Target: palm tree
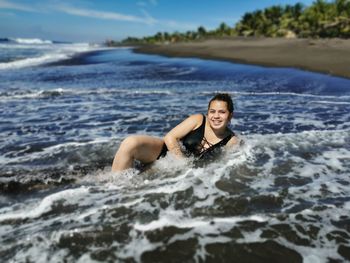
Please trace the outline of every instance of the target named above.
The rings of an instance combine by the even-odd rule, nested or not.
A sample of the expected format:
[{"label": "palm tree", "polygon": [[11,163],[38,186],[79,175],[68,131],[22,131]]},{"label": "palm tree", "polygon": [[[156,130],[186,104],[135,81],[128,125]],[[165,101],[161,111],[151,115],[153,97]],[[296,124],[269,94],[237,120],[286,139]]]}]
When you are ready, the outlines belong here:
[{"label": "palm tree", "polygon": [[327,20],[323,25],[323,34],[324,34],[329,37],[350,37],[350,1],[348,0],[336,0],[332,5],[331,11],[329,11],[329,16],[328,14]]},{"label": "palm tree", "polygon": [[283,12],[283,8],[280,6],[273,6],[268,8],[267,7],[264,11],[264,14],[267,19],[271,20],[272,23],[276,25],[278,25],[282,16]]},{"label": "palm tree", "polygon": [[203,26],[200,26],[200,28],[199,26],[197,30],[199,37],[204,37],[205,36],[207,32],[205,28]]},{"label": "palm tree", "polygon": [[272,37],[285,35],[285,33],[291,31],[297,34],[298,37],[350,37],[350,0],[335,0],[332,2],[327,2],[327,0],[316,0],[311,6],[307,7],[300,3],[294,5],[287,5],[284,7],[277,5],[266,8],[263,10],[257,10],[253,12],[248,12],[243,15],[240,21],[236,24],[234,28],[230,28],[226,23],[221,23],[217,29],[208,31],[201,25],[196,31],[189,31],[185,33],[176,32],[172,34],[159,32],[155,35],[151,37],[145,37],[141,39],[130,37],[122,41],[125,43],[152,43],[170,41],[191,40],[211,36],[222,36],[235,34],[246,36],[268,36]]},{"label": "palm tree", "polygon": [[231,28],[230,30],[230,28],[226,23],[222,22],[219,26],[217,30],[215,31],[217,32],[219,36],[223,36],[230,35]]},{"label": "palm tree", "polygon": [[165,41],[169,41],[170,40],[170,36],[168,32],[164,32],[164,39]]},{"label": "palm tree", "polygon": [[160,42],[164,41],[164,37],[162,32],[158,32],[154,37],[154,40],[158,42]]},{"label": "palm tree", "polygon": [[237,32],[241,35],[248,36],[250,36],[254,34],[254,17],[253,13],[248,12],[244,14],[240,22],[235,27]]}]

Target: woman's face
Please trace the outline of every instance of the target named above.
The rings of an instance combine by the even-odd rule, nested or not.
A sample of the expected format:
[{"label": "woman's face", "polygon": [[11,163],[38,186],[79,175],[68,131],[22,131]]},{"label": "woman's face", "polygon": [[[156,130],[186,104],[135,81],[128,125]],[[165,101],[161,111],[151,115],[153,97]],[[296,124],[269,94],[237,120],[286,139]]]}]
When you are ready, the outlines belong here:
[{"label": "woman's face", "polygon": [[209,123],[212,129],[217,130],[226,129],[226,128],[232,117],[232,113],[230,113],[227,107],[227,103],[224,101],[215,100],[210,103],[208,110],[208,117]]}]

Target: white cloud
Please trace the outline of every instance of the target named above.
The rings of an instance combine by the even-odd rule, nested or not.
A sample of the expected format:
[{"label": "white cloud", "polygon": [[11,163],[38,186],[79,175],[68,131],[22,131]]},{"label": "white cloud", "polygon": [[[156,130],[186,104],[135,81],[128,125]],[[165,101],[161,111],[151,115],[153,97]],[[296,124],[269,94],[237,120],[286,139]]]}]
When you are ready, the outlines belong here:
[{"label": "white cloud", "polygon": [[[59,2],[54,0],[57,3],[54,5],[46,5],[46,11],[44,5],[39,8],[34,8],[28,5],[20,4],[7,0],[0,0],[0,9],[8,9],[21,11],[34,12],[46,12],[55,10],[61,12],[71,15],[98,19],[109,20],[122,21],[134,23],[138,23],[160,27],[164,30],[176,30],[180,31],[187,30],[193,30],[197,29],[198,25],[193,23],[189,23],[176,21],[172,20],[159,20],[153,17],[144,9],[140,9],[143,15],[139,16],[132,15],[113,12],[101,11],[90,9],[74,7],[70,5],[66,4],[59,4]],[[148,5],[158,5],[158,0],[142,0],[137,3],[137,5],[146,7]],[[12,15],[12,13],[7,13],[8,16]],[[2,14],[4,15],[4,11]]]},{"label": "white cloud", "polygon": [[155,23],[155,21],[152,17],[148,16],[144,17],[140,17],[131,15],[129,15],[113,12],[96,11],[94,10],[77,8],[69,6],[62,5],[56,7],[56,10],[58,10],[67,14],[87,17],[100,19],[121,21],[134,22],[147,24],[151,24]]},{"label": "white cloud", "polygon": [[[159,20],[153,17],[144,9],[140,9],[144,16],[139,16],[129,15],[113,12],[108,12],[98,11],[87,9],[78,8],[66,5],[60,5],[55,7],[55,9],[70,15],[81,16],[100,19],[113,20],[130,22],[147,24],[148,25],[155,25],[173,29],[178,30],[191,30],[196,29],[199,25],[192,23],[187,23],[170,20]],[[144,3],[143,1],[138,3]]]},{"label": "white cloud", "polygon": [[141,11],[144,15],[147,20],[148,22],[149,20],[149,24],[155,24],[159,22],[149,14],[146,10],[142,9],[141,10]]},{"label": "white cloud", "polygon": [[6,0],[0,0],[0,9],[9,9],[23,11],[32,12],[36,12],[39,11],[29,6],[21,4],[14,3]]}]

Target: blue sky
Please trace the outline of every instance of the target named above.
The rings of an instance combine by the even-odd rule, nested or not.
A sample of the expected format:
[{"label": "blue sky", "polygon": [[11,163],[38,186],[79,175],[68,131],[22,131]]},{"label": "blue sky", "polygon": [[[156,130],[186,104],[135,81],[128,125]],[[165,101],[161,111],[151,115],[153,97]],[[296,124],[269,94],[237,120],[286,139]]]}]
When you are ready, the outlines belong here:
[{"label": "blue sky", "polygon": [[78,41],[99,42],[110,39],[120,40],[129,36],[139,37],[154,34],[160,31],[173,32],[177,31],[182,32],[189,30],[195,30],[200,26],[210,29],[217,28],[220,23],[224,22],[231,26],[238,22],[243,14],[274,5],[294,4],[300,2],[307,6],[312,4],[313,0],[194,0],[75,0],[0,0],[0,37],[11,37],[34,38],[68,41]]}]

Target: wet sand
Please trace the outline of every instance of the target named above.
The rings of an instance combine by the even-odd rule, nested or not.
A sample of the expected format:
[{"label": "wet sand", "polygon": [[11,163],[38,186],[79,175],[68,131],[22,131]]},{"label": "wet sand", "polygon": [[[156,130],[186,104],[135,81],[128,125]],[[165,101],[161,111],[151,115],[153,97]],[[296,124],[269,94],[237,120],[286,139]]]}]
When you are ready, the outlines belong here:
[{"label": "wet sand", "polygon": [[135,49],[135,52],[181,57],[196,57],[206,59],[222,60],[247,64],[253,64],[274,67],[291,67],[310,71],[319,72],[341,77],[350,78],[350,39],[296,39],[274,38],[228,38],[224,39],[211,39],[202,41],[151,45],[140,46]]}]

